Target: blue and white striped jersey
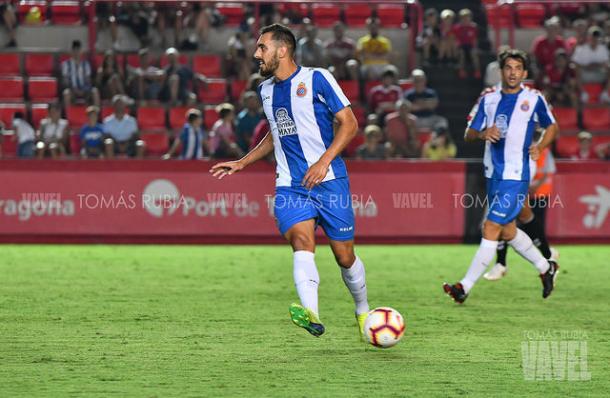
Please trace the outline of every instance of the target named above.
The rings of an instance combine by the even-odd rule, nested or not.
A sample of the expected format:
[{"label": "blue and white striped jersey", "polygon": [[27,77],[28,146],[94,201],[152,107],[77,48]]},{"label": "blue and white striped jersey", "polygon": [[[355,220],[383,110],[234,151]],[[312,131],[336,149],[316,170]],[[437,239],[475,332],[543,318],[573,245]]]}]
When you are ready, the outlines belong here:
[{"label": "blue and white striped jersey", "polygon": [[543,96],[539,91],[523,86],[519,92],[512,94],[503,93],[498,87],[488,89],[484,91],[468,117],[468,127],[481,132],[495,124],[500,132],[501,138],[498,142],[494,143],[487,141],[485,145],[484,164],[486,177],[501,180],[530,181],[529,148],[532,143],[536,122],[544,129],[556,122],[547,103]]},{"label": "blue and white striped jersey", "polygon": [[[333,125],[334,115],[350,104],[331,73],[324,69],[303,67],[299,66],[294,74],[282,81],[277,81],[272,77],[259,85],[259,93],[265,114],[269,122],[274,144],[274,151],[277,164],[276,186],[299,186],[308,168],[317,161],[331,144],[334,137]],[[327,181],[348,176],[344,160],[338,157],[332,161],[328,172],[323,181]]]},{"label": "blue and white striped jersey", "polygon": [[180,159],[199,159],[203,158],[203,151],[202,144],[205,137],[202,127],[196,129],[190,124],[186,122],[180,135],[180,139],[182,144],[182,150],[180,155]]}]

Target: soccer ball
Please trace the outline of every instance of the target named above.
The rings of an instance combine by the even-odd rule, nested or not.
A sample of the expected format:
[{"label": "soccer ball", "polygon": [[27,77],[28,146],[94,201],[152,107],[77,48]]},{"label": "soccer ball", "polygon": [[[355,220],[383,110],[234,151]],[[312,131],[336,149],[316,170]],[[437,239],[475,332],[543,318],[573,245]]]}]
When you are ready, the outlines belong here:
[{"label": "soccer ball", "polygon": [[405,326],[402,315],[397,311],[389,307],[379,307],[370,311],[366,319],[364,327],[366,339],[371,344],[377,347],[384,348],[388,348],[393,346],[398,343],[404,334]]}]

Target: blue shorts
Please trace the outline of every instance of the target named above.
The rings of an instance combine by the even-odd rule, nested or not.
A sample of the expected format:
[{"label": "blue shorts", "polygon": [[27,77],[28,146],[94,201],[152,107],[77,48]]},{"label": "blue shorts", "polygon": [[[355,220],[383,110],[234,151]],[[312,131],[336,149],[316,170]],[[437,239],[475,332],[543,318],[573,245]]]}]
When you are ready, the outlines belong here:
[{"label": "blue shorts", "polygon": [[274,205],[274,213],[280,233],[284,235],[292,226],[300,222],[312,219],[316,219],[316,226],[320,225],[331,240],[345,241],[354,239],[354,215],[348,178],[340,178],[321,183],[310,191],[303,187],[277,187]]},{"label": "blue shorts", "polygon": [[515,220],[523,207],[528,195],[528,181],[501,180],[487,178],[487,194],[488,208],[487,219],[501,225],[505,225]]}]

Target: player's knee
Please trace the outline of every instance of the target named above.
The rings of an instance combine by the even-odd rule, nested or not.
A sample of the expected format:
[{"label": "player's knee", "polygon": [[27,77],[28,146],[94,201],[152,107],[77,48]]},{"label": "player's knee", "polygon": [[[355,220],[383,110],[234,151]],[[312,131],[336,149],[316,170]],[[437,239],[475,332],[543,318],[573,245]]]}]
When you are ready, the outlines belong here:
[{"label": "player's knee", "polygon": [[302,250],[313,251],[315,246],[314,238],[304,233],[294,233],[290,238],[290,243],[294,250]]},{"label": "player's knee", "polygon": [[339,266],[343,268],[351,268],[355,261],[355,255],[353,251],[354,250],[350,250],[346,249],[344,250],[335,250],[334,254],[335,256],[336,261]]}]

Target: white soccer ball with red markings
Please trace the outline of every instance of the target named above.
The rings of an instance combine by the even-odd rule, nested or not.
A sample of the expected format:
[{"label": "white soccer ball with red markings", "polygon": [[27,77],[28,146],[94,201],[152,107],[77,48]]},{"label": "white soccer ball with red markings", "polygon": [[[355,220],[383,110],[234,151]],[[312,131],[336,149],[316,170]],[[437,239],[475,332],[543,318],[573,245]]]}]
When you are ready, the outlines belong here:
[{"label": "white soccer ball with red markings", "polygon": [[385,348],[392,347],[400,341],[405,331],[405,324],[402,315],[397,311],[389,307],[379,307],[370,311],[366,319],[364,327],[365,335],[368,342],[376,347]]}]

